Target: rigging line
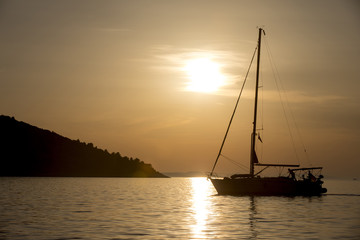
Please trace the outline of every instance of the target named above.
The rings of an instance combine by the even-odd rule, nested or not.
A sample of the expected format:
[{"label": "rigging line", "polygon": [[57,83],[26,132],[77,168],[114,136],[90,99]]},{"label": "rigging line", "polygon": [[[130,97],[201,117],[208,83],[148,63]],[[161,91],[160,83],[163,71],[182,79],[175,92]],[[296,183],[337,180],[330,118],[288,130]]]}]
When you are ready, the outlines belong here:
[{"label": "rigging line", "polygon": [[[295,127],[297,135],[298,135],[302,148],[304,152],[307,163],[311,166],[312,164],[309,157],[304,141],[301,134],[295,118],[294,113],[291,107],[290,102],[285,89],[284,84],[282,84],[282,82],[280,78],[280,75],[277,69],[275,64],[274,63],[274,67],[278,76],[279,81],[283,90],[284,95],[285,97],[286,103],[288,106],[288,110],[289,108],[290,115]],[[271,57],[272,60],[273,58],[273,57],[269,47],[267,47],[269,50],[269,54]],[[273,59],[272,62],[275,62]],[[265,40],[266,44],[269,44],[266,42]]]},{"label": "rigging line", "polygon": [[[264,82],[262,77],[261,78],[260,76],[261,84],[261,88],[260,92],[261,98],[260,96],[261,102],[260,115],[261,123],[261,129],[258,129],[258,138],[263,144],[264,129],[264,91]],[[260,148],[258,152],[260,152],[260,157],[258,156],[260,162],[262,162],[263,158],[264,150],[264,144],[259,145],[258,143],[255,147]],[[261,76],[262,76],[263,73],[262,68],[263,65],[260,65],[260,72]],[[260,130],[261,132],[261,137],[260,134]]]},{"label": "rigging line", "polygon": [[[265,81],[261,80],[262,81],[261,96],[261,128],[263,131],[264,127],[264,82]],[[261,75],[262,73],[262,68],[261,70]]]},{"label": "rigging line", "polygon": [[[296,148],[292,132],[290,126],[289,120],[287,116],[284,103],[283,98],[280,92],[281,89],[280,89],[278,81],[280,81],[279,75],[276,67],[267,41],[265,37],[265,43],[269,58],[270,61],[270,65],[272,69],[274,77],[276,87],[277,87],[278,92],[282,108],[286,122],[291,140],[292,145],[294,150],[295,156],[299,164],[300,161]],[[284,88],[285,87],[282,87],[283,93],[284,91],[285,98],[288,102]],[[290,108],[288,103],[288,108]]]},{"label": "rigging line", "polygon": [[[298,135],[303,150],[308,164],[311,166],[312,164],[309,157],[305,144],[303,140],[302,135],[297,124],[297,122],[294,116],[294,114],[289,101],[288,99],[287,92],[285,89],[284,84],[282,84],[282,82],[280,78],[280,74],[278,72],[277,68],[275,64],[273,64],[274,66],[275,69],[278,76],[279,81],[283,90],[284,95],[285,97],[286,103],[288,106],[288,110],[289,108],[290,115],[295,127],[297,135]],[[266,45],[267,43],[267,47],[269,54],[269,56],[273,59],[273,57],[267,42],[265,38]],[[276,61],[272,60],[272,62],[274,63]]]},{"label": "rigging line", "polygon": [[232,163],[240,168],[241,168],[246,171],[250,170],[249,169],[248,167],[228,157],[222,154],[220,155]]},{"label": "rigging line", "polygon": [[307,150],[305,146],[304,142],[296,121],[295,122],[295,118],[291,109],[290,107],[290,113],[294,123],[296,131],[299,137],[300,141],[302,145],[303,150],[305,154],[306,159],[309,165],[312,166],[311,162],[309,158],[309,156],[307,152]]},{"label": "rigging line", "polygon": [[214,164],[212,169],[210,173],[210,176],[212,176],[212,175],[217,163],[220,156],[225,142],[231,125],[233,119],[239,102],[241,96],[250,70],[253,60],[254,59],[257,48],[256,46],[255,49],[246,74],[238,97],[236,102],[234,110],[230,119],[229,125],[228,126],[223,140],[221,146]]}]

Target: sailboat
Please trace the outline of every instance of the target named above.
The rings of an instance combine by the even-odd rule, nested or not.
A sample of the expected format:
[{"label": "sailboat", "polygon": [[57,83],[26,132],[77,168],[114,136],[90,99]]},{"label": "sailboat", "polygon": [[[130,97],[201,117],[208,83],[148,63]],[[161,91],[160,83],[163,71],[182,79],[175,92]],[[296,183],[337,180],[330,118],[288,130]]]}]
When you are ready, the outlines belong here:
[{"label": "sailboat", "polygon": [[[228,127],[218,155],[213,166],[212,170],[209,175],[209,178],[217,191],[219,195],[287,195],[292,196],[301,195],[305,196],[320,195],[327,192],[326,188],[322,187],[323,182],[321,172],[322,167],[318,167],[300,168],[300,165],[290,164],[275,164],[259,163],[256,153],[255,144],[256,146],[257,126],[257,118],[259,79],[260,53],[262,36],[266,32],[260,27],[259,31],[257,47],[257,60],[255,92],[254,115],[251,138],[250,163],[250,169],[249,173],[243,174],[235,174],[229,177],[219,178],[215,176],[214,171],[220,156],[233,118],[240,98],[240,94]],[[269,167],[288,168],[288,176],[263,177],[259,174]],[[260,171],[254,172],[257,167],[263,168]]]}]

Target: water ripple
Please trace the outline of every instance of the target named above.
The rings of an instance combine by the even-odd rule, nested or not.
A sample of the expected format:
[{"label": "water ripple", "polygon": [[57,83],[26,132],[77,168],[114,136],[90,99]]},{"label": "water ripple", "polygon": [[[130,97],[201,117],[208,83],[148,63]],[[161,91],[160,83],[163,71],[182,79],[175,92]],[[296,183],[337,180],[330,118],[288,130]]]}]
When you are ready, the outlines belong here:
[{"label": "water ripple", "polygon": [[0,200],[0,239],[51,239],[55,240],[88,239],[248,239],[360,239],[360,208],[358,200],[359,193],[335,194],[331,192],[322,197],[247,197],[221,196],[217,195],[210,182],[203,178],[143,179],[97,178],[0,178],[0,190],[2,194]]}]

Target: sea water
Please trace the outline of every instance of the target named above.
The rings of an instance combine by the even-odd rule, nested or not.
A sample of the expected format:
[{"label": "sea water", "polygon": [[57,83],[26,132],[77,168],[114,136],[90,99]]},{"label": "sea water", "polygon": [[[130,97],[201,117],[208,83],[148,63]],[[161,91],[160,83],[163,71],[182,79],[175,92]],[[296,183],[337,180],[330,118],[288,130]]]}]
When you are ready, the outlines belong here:
[{"label": "sea water", "polygon": [[280,197],[218,196],[211,183],[204,178],[180,178],[158,179],[132,178],[0,178],[0,239],[140,239],[360,239],[360,181],[327,180],[325,185],[328,189],[328,194],[320,197]]}]

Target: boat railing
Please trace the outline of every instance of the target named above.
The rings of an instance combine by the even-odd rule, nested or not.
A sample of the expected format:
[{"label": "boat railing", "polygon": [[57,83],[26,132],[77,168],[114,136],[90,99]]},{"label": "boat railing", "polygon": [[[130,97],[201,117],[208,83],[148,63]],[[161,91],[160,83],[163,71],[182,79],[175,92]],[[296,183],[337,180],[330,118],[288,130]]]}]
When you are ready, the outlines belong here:
[{"label": "boat railing", "polygon": [[303,168],[287,169],[289,170],[289,174],[294,178],[298,180],[304,181],[309,180],[315,182],[317,181],[322,182],[321,180],[323,177],[322,173],[321,175],[322,167],[311,167],[309,168]]}]

